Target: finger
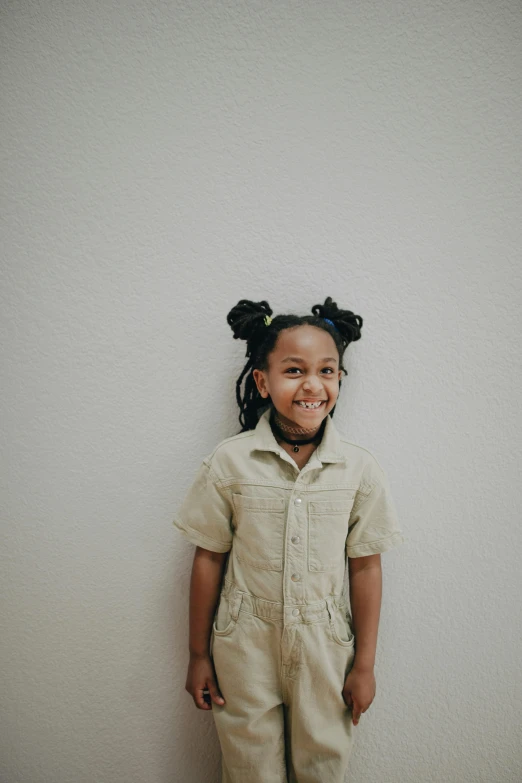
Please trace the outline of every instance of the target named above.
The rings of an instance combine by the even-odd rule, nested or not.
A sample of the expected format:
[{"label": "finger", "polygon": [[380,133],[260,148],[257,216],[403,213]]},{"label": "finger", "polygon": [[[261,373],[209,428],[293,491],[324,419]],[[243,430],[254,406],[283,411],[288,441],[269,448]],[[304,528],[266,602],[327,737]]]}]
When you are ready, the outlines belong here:
[{"label": "finger", "polygon": [[353,719],[353,725],[357,725],[360,719],[361,714],[361,710],[358,704],[354,703],[352,719]]},{"label": "finger", "polygon": [[196,688],[194,693],[193,698],[195,704],[198,709],[207,710],[211,710],[211,705],[207,702],[206,698],[208,698],[208,690],[201,688]]},{"label": "finger", "polygon": [[216,682],[212,679],[207,679],[207,686],[210,693],[210,697],[215,703],[219,705],[224,705],[225,701],[217,686]]},{"label": "finger", "polygon": [[349,710],[350,709],[354,706],[353,705],[351,695],[349,692],[345,692],[343,691],[342,695],[345,702]]}]

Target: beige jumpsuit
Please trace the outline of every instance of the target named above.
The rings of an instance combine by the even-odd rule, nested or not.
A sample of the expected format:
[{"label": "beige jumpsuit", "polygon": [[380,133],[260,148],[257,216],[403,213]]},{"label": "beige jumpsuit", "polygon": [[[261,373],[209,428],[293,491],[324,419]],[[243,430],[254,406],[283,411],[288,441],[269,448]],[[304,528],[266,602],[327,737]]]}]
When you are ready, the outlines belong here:
[{"label": "beige jumpsuit", "polygon": [[193,544],[217,552],[229,552],[220,600],[213,625],[211,651],[225,705],[211,704],[222,751],[222,783],[343,783],[353,743],[352,713],[342,698],[343,684],[355,658],[355,642],[351,614],[344,584],[346,559],[384,552],[404,542],[386,476],[372,453],[340,437],[329,415],[321,443],[301,470],[276,440],[269,424],[270,408],[261,416],[256,429],[223,440],[202,463],[173,523]]}]

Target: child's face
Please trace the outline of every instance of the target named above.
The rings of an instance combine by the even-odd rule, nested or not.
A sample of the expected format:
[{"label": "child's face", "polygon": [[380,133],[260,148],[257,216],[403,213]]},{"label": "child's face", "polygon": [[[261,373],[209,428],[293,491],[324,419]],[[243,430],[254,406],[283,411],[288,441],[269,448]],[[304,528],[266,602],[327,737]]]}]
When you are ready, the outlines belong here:
[{"label": "child's face", "polygon": [[[334,407],[337,401],[342,372],[339,368],[339,357],[336,345],[330,334],[322,329],[307,324],[283,330],[279,335],[274,349],[268,358],[269,364],[269,371],[253,370],[253,376],[261,396],[267,398],[269,394],[273,403],[283,423],[310,429],[315,427],[319,428],[323,420]],[[306,409],[298,404],[299,400],[324,401],[318,409]]]}]

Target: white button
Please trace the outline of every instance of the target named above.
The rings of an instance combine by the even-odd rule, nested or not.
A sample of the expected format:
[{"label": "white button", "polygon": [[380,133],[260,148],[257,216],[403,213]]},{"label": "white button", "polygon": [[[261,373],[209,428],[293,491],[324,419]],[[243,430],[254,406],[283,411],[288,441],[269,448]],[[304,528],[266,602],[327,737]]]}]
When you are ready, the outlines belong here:
[{"label": "white button", "polygon": [[296,573],[293,573],[291,577],[292,581],[299,581],[300,579],[300,574]]},{"label": "white button", "polygon": [[300,614],[300,610],[299,609],[295,609],[292,611],[292,615],[294,616],[298,616]]},{"label": "white button", "polygon": [[294,536],[291,538],[291,542],[294,544],[296,544],[300,542],[300,537],[298,536]]},{"label": "white button", "polygon": [[303,501],[302,500],[301,498],[295,498],[295,501],[293,501],[297,504],[299,504]]}]

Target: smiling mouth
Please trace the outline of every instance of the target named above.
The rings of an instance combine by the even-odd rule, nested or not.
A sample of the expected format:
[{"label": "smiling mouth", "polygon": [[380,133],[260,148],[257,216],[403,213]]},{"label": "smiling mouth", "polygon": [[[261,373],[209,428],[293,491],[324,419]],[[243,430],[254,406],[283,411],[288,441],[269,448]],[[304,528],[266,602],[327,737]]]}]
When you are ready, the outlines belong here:
[{"label": "smiling mouth", "polygon": [[319,404],[310,404],[312,403],[304,404],[299,401],[295,401],[293,404],[300,408],[301,410],[308,411],[317,411],[322,409],[326,404],[326,400],[318,401]]}]

